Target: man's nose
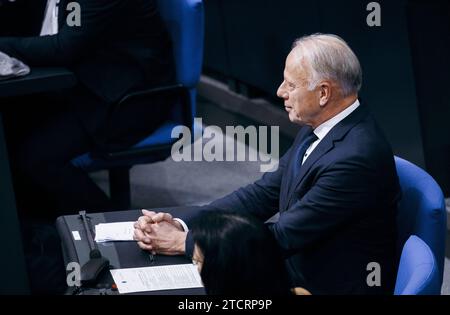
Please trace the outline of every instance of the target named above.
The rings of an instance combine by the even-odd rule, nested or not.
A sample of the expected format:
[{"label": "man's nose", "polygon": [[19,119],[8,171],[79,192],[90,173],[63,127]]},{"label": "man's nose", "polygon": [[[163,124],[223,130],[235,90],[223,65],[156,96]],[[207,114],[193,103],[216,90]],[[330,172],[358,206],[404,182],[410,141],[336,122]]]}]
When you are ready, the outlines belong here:
[{"label": "man's nose", "polygon": [[283,82],[279,87],[277,91],[277,96],[284,99],[287,99],[287,95],[288,96],[286,92],[283,87]]},{"label": "man's nose", "polygon": [[283,87],[284,84],[282,82],[277,91],[277,96],[283,99],[287,99],[288,98],[288,94],[284,88]]}]

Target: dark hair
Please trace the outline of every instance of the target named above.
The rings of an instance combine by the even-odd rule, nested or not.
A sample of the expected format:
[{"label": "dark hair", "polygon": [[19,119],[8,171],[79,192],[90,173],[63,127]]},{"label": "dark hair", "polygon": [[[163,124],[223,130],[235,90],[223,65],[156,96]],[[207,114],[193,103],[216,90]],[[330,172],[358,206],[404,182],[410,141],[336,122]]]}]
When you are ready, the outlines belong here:
[{"label": "dark hair", "polygon": [[220,294],[243,295],[276,295],[289,294],[288,280],[283,258],[277,243],[267,226],[262,222],[252,217],[232,212],[218,211],[206,211],[194,219],[191,226],[191,230],[194,241],[203,254],[203,266],[200,274],[207,294],[216,295]]}]

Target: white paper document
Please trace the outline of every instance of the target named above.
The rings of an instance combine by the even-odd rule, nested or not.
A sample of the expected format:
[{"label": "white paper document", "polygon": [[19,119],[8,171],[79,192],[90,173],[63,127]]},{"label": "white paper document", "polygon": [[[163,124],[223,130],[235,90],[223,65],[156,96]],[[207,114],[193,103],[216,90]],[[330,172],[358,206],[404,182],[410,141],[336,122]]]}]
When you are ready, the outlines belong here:
[{"label": "white paper document", "polygon": [[99,242],[118,241],[133,241],[134,227],[134,220],[129,222],[104,223],[95,226],[95,241],[101,243]]},{"label": "white paper document", "polygon": [[30,68],[22,62],[19,60],[15,58],[13,58],[0,51],[0,80],[9,78],[22,76],[26,75],[30,73]]},{"label": "white paper document", "polygon": [[127,293],[162,290],[181,289],[203,287],[201,280],[201,278],[196,265],[192,264],[180,264],[176,265],[172,265],[136,268],[131,268],[110,270],[115,283],[117,285],[119,293]]}]

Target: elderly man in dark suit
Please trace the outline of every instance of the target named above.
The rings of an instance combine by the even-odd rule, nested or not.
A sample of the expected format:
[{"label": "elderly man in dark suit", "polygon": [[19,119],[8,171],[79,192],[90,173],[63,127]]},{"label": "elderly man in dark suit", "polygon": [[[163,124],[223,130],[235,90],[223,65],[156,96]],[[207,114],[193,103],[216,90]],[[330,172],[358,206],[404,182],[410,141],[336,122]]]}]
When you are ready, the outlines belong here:
[{"label": "elderly man in dark suit", "polygon": [[[268,224],[285,255],[287,268],[291,277],[293,287],[301,286],[316,294],[353,294],[392,293],[395,279],[396,214],[399,186],[391,148],[369,111],[367,105],[359,103],[358,94],[362,81],[362,74],[358,58],[344,41],[336,35],[315,34],[298,39],[286,60],[283,81],[276,94],[282,98],[291,121],[303,125],[292,146],[281,159],[277,170],[266,174],[257,181],[201,208],[197,211],[232,210],[250,214],[264,221],[279,213],[278,221]],[[189,218],[175,219],[168,213],[145,212],[135,225],[135,237],[142,249],[164,254],[192,254],[193,244],[185,222],[189,224]],[[374,265],[380,266],[380,281],[372,281],[370,273]]]},{"label": "elderly man in dark suit", "polygon": [[[79,7],[69,7],[69,0],[47,0],[33,6],[41,9],[41,23],[34,36],[22,37],[0,37],[0,51],[17,58],[31,66],[63,66],[73,70],[78,80],[78,85],[69,91],[62,91],[61,95],[42,98],[34,97],[21,102],[19,107],[5,114],[5,124],[17,183],[19,204],[28,199],[33,203],[22,206],[28,212],[51,212],[51,216],[80,209],[108,210],[115,207],[103,191],[92,182],[87,174],[71,165],[70,161],[82,153],[91,152],[101,155],[108,151],[119,150],[135,143],[154,131],[170,114],[171,100],[161,97],[126,106],[115,112],[112,106],[128,92],[173,82],[174,70],[171,41],[157,10],[156,0],[78,0]],[[18,0],[18,5],[31,4],[26,1]],[[78,23],[76,16],[79,12]]]}]

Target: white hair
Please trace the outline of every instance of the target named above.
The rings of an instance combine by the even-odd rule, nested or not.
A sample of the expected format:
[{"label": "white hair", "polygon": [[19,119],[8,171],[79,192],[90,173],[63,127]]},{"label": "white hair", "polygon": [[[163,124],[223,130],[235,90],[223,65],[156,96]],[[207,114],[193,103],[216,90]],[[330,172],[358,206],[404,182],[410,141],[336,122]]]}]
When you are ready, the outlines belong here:
[{"label": "white hair", "polygon": [[303,58],[306,62],[309,69],[309,84],[308,89],[313,90],[321,80],[329,79],[334,81],[340,86],[343,96],[347,96],[356,93],[360,90],[362,82],[362,70],[358,59],[354,53],[345,41],[337,35],[316,33],[311,35],[302,37],[296,40],[293,45],[293,49],[297,55],[299,59]]}]

